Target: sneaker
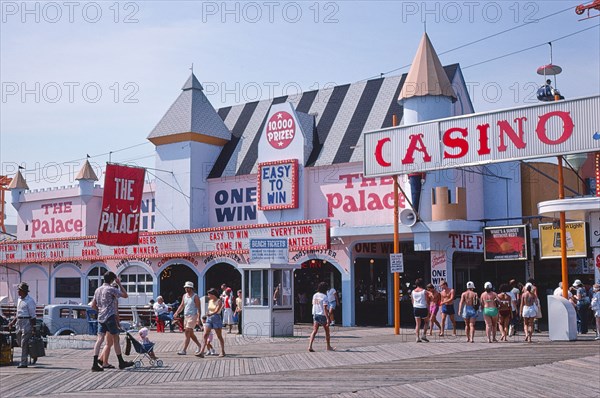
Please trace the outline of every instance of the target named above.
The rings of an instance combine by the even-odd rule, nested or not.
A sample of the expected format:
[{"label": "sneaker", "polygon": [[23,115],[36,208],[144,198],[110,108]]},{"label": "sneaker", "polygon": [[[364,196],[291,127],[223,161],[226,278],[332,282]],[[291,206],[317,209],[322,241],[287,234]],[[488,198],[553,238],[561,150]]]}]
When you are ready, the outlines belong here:
[{"label": "sneaker", "polygon": [[123,361],[123,362],[119,364],[119,369],[123,369],[134,366],[134,362],[130,361]]},{"label": "sneaker", "polygon": [[195,355],[198,356],[201,352],[200,348],[199,350],[198,348],[195,352]]},{"label": "sneaker", "polygon": [[335,326],[335,321],[332,321],[330,324],[330,326]]},{"label": "sneaker", "polygon": [[29,366],[21,364],[16,367],[18,368],[26,368]]},{"label": "sneaker", "polygon": [[178,355],[186,355],[186,351],[184,350],[180,350],[182,351],[178,351],[177,354]]},{"label": "sneaker", "polygon": [[426,336],[423,336],[422,335],[421,340],[425,342],[429,342],[429,341]]},{"label": "sneaker", "polygon": [[593,340],[600,340],[600,335],[598,336]]},{"label": "sneaker", "polygon": [[91,369],[93,373],[94,372],[98,372],[103,371],[105,370],[103,368],[96,364],[94,365],[93,365]]},{"label": "sneaker", "polygon": [[209,350],[209,355],[215,356],[216,355],[217,355],[215,350],[213,349],[215,348]]}]

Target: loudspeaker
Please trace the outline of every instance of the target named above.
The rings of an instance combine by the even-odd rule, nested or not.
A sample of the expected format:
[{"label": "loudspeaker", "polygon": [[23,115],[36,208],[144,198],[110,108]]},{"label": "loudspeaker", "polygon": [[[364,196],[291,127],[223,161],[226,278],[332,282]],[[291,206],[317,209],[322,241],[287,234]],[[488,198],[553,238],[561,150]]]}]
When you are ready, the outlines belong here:
[{"label": "loudspeaker", "polygon": [[415,212],[411,209],[404,209],[400,212],[399,216],[399,220],[402,225],[409,226],[413,226],[416,224],[417,220],[417,216]]}]

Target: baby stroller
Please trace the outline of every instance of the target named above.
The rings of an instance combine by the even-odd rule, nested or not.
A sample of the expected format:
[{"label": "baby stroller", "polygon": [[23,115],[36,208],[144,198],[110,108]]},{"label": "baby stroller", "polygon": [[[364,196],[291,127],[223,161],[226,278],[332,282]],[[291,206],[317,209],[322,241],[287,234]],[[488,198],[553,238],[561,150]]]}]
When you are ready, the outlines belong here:
[{"label": "baby stroller", "polygon": [[151,358],[149,353],[153,350],[155,343],[148,347],[145,346],[137,340],[127,331],[126,334],[128,342],[132,345],[136,353],[138,354],[133,361],[135,368],[140,368],[143,364],[143,360],[146,359],[149,363],[150,366],[162,367],[164,362],[160,359],[155,360]]}]

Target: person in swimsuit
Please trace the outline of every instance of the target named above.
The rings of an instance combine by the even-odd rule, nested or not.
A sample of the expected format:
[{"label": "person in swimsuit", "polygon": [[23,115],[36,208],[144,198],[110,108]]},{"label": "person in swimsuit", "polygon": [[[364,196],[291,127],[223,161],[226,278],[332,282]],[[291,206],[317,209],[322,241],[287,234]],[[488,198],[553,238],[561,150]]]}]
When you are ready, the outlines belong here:
[{"label": "person in swimsuit", "polygon": [[524,292],[521,298],[521,313],[524,321],[524,325],[525,341],[531,342],[533,331],[533,326],[536,315],[538,310],[536,304],[536,297],[533,293],[533,287],[532,283],[528,282],[524,288]]},{"label": "person in swimsuit", "polygon": [[502,335],[500,341],[507,341],[509,326],[512,316],[511,303],[512,299],[510,295],[510,288],[508,284],[503,284],[499,287],[501,292],[498,296],[499,320],[500,329]]},{"label": "person in swimsuit", "polygon": [[459,305],[459,312],[465,320],[465,333],[467,337],[467,342],[473,343],[474,341],[475,323],[477,315],[477,311],[473,307],[473,302],[477,297],[477,293],[474,291],[475,287],[474,282],[470,281],[466,283],[467,290],[462,293]]},{"label": "person in swimsuit", "polygon": [[451,322],[453,326],[453,336],[456,336],[456,326],[454,306],[455,290],[449,288],[447,281],[443,280],[440,285],[441,289],[440,295],[441,297],[440,303],[441,302],[442,315],[441,322],[442,327],[441,327],[439,336],[444,336],[446,325],[446,319],[449,315]]},{"label": "person in swimsuit", "polygon": [[440,302],[441,296],[440,294],[431,283],[426,286],[427,293],[428,291],[430,301],[429,308],[429,335],[432,336],[433,334],[433,328],[434,324],[437,325],[438,329],[442,330],[441,326],[436,317],[440,307]]},{"label": "person in swimsuit", "polygon": [[[416,337],[416,342],[420,342],[422,341],[429,342],[426,336],[426,333],[428,328],[427,324],[429,316],[428,310],[430,297],[427,291],[424,289],[425,285],[422,278],[418,278],[415,282],[416,288],[411,292],[411,297],[416,325],[415,331]],[[423,322],[423,336],[420,337],[421,322]]]},{"label": "person in swimsuit", "polygon": [[496,335],[498,320],[498,312],[499,314],[497,294],[492,291],[492,283],[488,281],[484,285],[485,290],[481,295],[480,300],[482,304],[483,308],[484,319],[486,326],[486,334],[489,343],[497,342]]}]

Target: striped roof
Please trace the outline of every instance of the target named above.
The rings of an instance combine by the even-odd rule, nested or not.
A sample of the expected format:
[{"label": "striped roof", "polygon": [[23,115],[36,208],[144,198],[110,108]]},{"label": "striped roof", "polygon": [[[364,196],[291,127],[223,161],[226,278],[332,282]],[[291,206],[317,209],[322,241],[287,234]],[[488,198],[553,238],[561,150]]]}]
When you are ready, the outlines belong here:
[{"label": "striped roof", "polygon": [[[230,141],[226,143],[212,169],[209,178],[214,178],[255,173],[257,169],[258,143],[271,105],[286,102],[292,103],[297,111],[314,116],[315,122],[313,132],[313,149],[306,164],[308,166],[323,166],[340,163],[356,162],[364,160],[362,148],[357,148],[364,132],[392,126],[392,115],[396,115],[400,121],[403,113],[403,107],[398,104],[398,97],[407,75],[402,75],[380,78],[306,92],[291,97],[285,96],[218,109],[218,114],[232,134]],[[443,67],[448,79],[453,82],[459,68],[458,63]]]},{"label": "striped roof", "polygon": [[231,133],[223,123],[222,119],[218,117],[217,113],[202,91],[202,86],[193,73],[192,73],[182,88],[182,92],[148,136],[149,140],[155,142],[162,142],[157,139],[188,133],[196,134],[226,140],[231,139]]}]

